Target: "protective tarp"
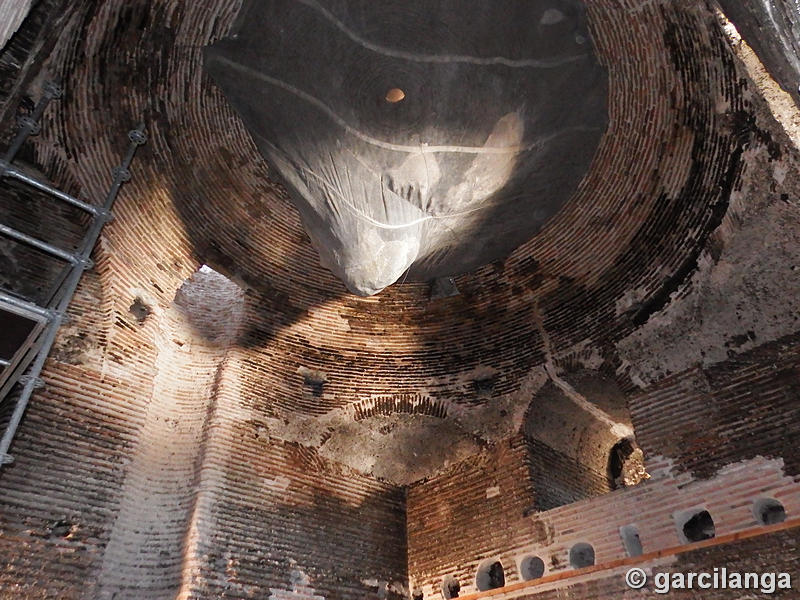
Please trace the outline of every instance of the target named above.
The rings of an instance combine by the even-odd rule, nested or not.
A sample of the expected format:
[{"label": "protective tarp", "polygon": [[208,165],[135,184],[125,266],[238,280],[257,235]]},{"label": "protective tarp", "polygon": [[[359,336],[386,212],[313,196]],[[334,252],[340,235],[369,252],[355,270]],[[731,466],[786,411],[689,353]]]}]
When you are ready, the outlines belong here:
[{"label": "protective tarp", "polygon": [[792,95],[795,101],[800,103],[800,8],[800,0],[720,0],[720,5],[725,16],[732,21],[745,40],[755,51],[770,73],[787,92]]},{"label": "protective tarp", "polygon": [[574,192],[590,164],[607,123],[607,76],[594,54],[582,2],[572,0],[245,0],[231,36],[206,49],[206,67],[244,122],[264,157],[285,183],[324,265],[336,273],[355,294],[372,295],[399,279],[426,280],[462,273],[507,256],[516,246],[531,238]]}]

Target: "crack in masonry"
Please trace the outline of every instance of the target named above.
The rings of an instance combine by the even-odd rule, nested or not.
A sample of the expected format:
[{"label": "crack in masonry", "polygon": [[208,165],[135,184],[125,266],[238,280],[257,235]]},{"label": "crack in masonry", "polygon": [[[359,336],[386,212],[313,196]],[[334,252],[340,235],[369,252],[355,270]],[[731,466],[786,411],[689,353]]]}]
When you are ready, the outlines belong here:
[{"label": "crack in masonry", "polygon": [[557,374],[552,355],[551,340],[545,329],[540,308],[537,301],[533,312],[535,325],[543,341],[545,357],[544,368],[551,381],[577,406],[600,421],[608,425],[613,435],[622,438],[632,437],[634,433],[631,427],[614,419],[607,413],[593,404]]}]

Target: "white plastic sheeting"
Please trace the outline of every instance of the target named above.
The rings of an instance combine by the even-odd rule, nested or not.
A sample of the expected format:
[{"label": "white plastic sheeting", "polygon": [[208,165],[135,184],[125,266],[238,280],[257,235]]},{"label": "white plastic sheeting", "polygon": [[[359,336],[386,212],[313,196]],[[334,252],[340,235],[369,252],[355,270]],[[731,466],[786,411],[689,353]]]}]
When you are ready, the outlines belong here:
[{"label": "white plastic sheeting", "polygon": [[531,238],[573,193],[590,163],[606,125],[606,74],[596,60],[587,28],[583,4],[577,0],[319,0],[247,0],[231,35],[207,50],[205,65],[245,124],[276,175],[285,183],[325,266],[338,275],[352,292],[371,296],[399,279],[424,280],[457,274],[505,257],[519,244]]}]

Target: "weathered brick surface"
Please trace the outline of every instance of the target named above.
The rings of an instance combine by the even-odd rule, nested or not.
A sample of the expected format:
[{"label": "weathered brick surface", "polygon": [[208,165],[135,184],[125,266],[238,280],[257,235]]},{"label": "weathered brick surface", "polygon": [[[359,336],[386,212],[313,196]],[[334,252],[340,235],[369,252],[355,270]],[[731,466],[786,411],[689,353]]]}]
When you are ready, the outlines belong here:
[{"label": "weathered brick surface", "polygon": [[[626,585],[624,576],[629,566],[560,582],[535,587],[528,590],[494,597],[499,599],[542,600],[561,600],[565,598],[579,598],[583,600],[605,600],[610,598],[631,599],[662,597],[720,600],[772,597],[792,600],[800,597],[800,581],[797,576],[800,547],[800,529],[794,529],[716,546],[687,551],[678,555],[641,563],[635,566],[645,569],[649,577],[649,584],[641,590],[632,590]],[[758,590],[704,589],[674,589],[665,595],[656,594],[652,576],[659,573],[671,573],[707,572],[713,575],[714,569],[725,567],[729,572],[750,573],[788,573],[791,577],[792,589],[776,589],[773,593],[765,594]]]},{"label": "weathered brick surface", "polygon": [[[643,4],[599,0],[588,5],[598,50],[611,78],[610,129],[578,194],[547,228],[504,262],[457,278],[461,296],[429,302],[427,284],[399,285],[372,299],[353,298],[320,266],[295,213],[280,192],[241,125],[198,66],[202,47],[225,34],[238,5],[234,2],[177,2],[148,6],[111,0],[101,3],[77,3],[51,62],[68,68],[70,96],[59,104],[37,149],[47,171],[65,163],[87,190],[102,190],[95,164],[107,164],[119,130],[143,113],[147,116],[152,140],[141,152],[133,191],[108,237],[112,251],[128,264],[137,265],[137,241],[172,236],[174,219],[183,242],[213,265],[246,281],[261,312],[249,320],[241,342],[253,351],[250,383],[254,390],[273,390],[266,402],[274,413],[318,414],[371,397],[422,395],[435,402],[474,406],[520,394],[526,377],[546,356],[536,313],[549,333],[551,354],[561,353],[589,339],[596,349],[632,329],[665,300],[694,264],[711,230],[717,225],[742,165],[741,145],[751,137],[741,79],[710,12],[694,3]],[[301,365],[330,375],[320,398],[304,395],[296,371]],[[476,395],[471,374],[479,365],[496,369],[496,379],[486,394]],[[150,289],[152,273],[130,273],[137,284]],[[163,257],[162,268],[169,270],[182,251]],[[636,173],[630,173],[632,156],[637,157]],[[731,128],[741,118],[745,130]]]},{"label": "weathered brick surface", "polygon": [[144,378],[139,384],[66,364],[51,363],[46,378],[48,388],[36,396],[13,448],[16,463],[4,468],[0,493],[0,542],[2,546],[3,566],[0,572],[0,597],[55,598],[80,598],[94,588],[91,573],[98,567],[116,513],[128,455],[135,446],[149,384]]},{"label": "weathered brick surface", "polygon": [[[506,582],[519,581],[518,562],[527,554],[543,558],[547,573],[569,569],[568,549],[576,542],[592,543],[598,564],[625,556],[618,528],[635,524],[646,553],[681,544],[675,517],[680,512],[703,508],[711,512],[718,536],[759,526],[752,513],[753,501],[761,497],[777,498],[791,517],[800,514],[800,480],[796,469],[800,423],[797,397],[797,346],[795,338],[786,338],[734,357],[705,370],[697,369],[670,377],[631,398],[630,404],[639,442],[644,446],[652,479],[637,486],[594,498],[603,488],[593,486],[592,470],[578,469],[575,461],[537,441],[528,441],[528,450],[507,455],[505,471],[519,475],[522,463],[532,467],[522,495],[510,489],[500,509],[471,491],[494,485],[497,477],[484,466],[494,461],[468,462],[438,478],[412,487],[409,494],[409,560],[412,582],[435,594],[444,575],[452,574],[460,580],[463,591],[473,591],[477,564],[489,557],[499,557],[506,570]],[[464,538],[472,551],[449,547],[444,554],[436,528],[415,524],[412,515],[438,514],[437,526]],[[467,516],[501,512],[506,526],[501,532],[474,520],[451,521],[453,511]],[[597,592],[575,585],[564,592],[582,598]],[[715,555],[725,557],[724,547]],[[732,548],[732,560],[738,556]]]},{"label": "weathered brick surface", "polygon": [[272,439],[257,408],[243,392],[247,379],[241,374],[248,354],[240,349],[230,350],[218,380],[212,413],[207,422],[201,470],[196,484],[197,498],[188,537],[181,598],[249,598],[253,597],[296,598],[371,598],[380,592],[390,599],[400,599],[407,585],[405,492],[398,487],[382,483],[321,458],[314,449]]},{"label": "weathered brick surface", "polygon": [[760,456],[784,458],[788,474],[800,476],[800,340],[795,334],[706,368],[697,367],[664,379],[630,400],[630,405],[638,440],[649,456],[661,455],[673,458],[677,468],[694,473],[698,477],[708,477],[723,465],[740,460]]},{"label": "weathered brick surface", "polygon": [[[180,597],[357,599],[400,595],[407,572],[432,595],[443,575],[454,572],[468,590],[480,560],[499,555],[514,582],[518,557],[541,553],[551,571],[565,569],[567,549],[577,540],[594,543],[599,561],[623,555],[618,530],[635,515],[646,550],[676,543],[672,511],[706,504],[723,532],[755,526],[748,507],[754,495],[772,493],[797,515],[796,352],[789,347],[738,357],[742,345],[733,343],[731,360],[647,383],[630,404],[655,477],[645,485],[605,495],[600,469],[582,470],[574,456],[518,440],[502,441],[547,379],[540,366],[599,366],[632,392],[632,359],[621,359],[616,344],[666,304],[686,297],[682,286],[701,258],[711,265],[724,242],[747,225],[737,211],[722,219],[732,192],[743,189],[769,225],[786,237],[794,231],[791,198],[797,197],[796,157],[780,136],[772,136],[705,3],[593,0],[587,4],[598,52],[610,72],[610,128],[578,193],[547,228],[504,261],[456,278],[461,295],[430,302],[428,285],[408,282],[369,299],[351,297],[319,263],[301,224],[243,128],[200,68],[202,47],[225,34],[239,6],[235,0],[128,2],[71,2],[46,68],[64,77],[67,96],[48,113],[34,155],[46,175],[67,190],[95,200],[103,197],[129,128],[144,117],[151,140],[137,158],[117,211],[94,255],[98,267],[84,279],[44,376],[49,386],[35,396],[13,449],[18,462],[0,472],[0,598]],[[395,413],[450,422],[494,449],[408,490],[408,545],[403,490],[322,458],[332,413],[342,422],[370,423]],[[177,291],[205,260],[249,287],[242,296],[174,301]],[[797,330],[793,296],[787,294],[761,343]],[[774,281],[787,281],[793,254],[760,254]],[[593,593],[576,587],[558,593],[573,598],[621,591],[609,586]],[[377,426],[371,432],[390,459],[396,451]],[[38,32],[22,31],[20,51],[34,46]],[[324,383],[309,384],[300,368],[325,374]],[[653,337],[644,348],[658,358],[663,346]],[[138,298],[152,314],[130,312]],[[711,235],[722,220],[728,238]],[[727,334],[747,337],[746,323]],[[751,321],[760,305],[748,305]]]},{"label": "weathered brick surface", "polygon": [[563,454],[536,440],[526,440],[527,449],[526,458],[529,468],[529,476],[535,492],[534,508],[538,511],[543,511],[607,493],[611,488],[607,472],[597,470],[595,464],[587,465]]},{"label": "weathered brick surface", "polygon": [[[75,251],[79,246],[87,229],[88,221],[86,213],[54,200],[45,194],[13,180],[4,180],[0,188],[0,222],[26,234],[47,242],[67,251]],[[47,302],[54,282],[67,263],[28,246],[3,237],[0,241],[0,283],[4,289],[15,293],[41,304]]]},{"label": "weathered brick surface", "polygon": [[[544,561],[547,575],[570,570],[569,551],[575,543],[588,543],[593,546],[597,565],[626,557],[620,534],[620,526],[636,525],[645,554],[682,545],[675,516],[697,509],[707,509],[714,519],[716,534],[720,536],[759,527],[753,512],[753,501],[762,497],[776,498],[783,504],[789,517],[800,515],[800,481],[784,474],[782,461],[762,458],[727,466],[707,481],[697,481],[687,474],[674,473],[667,465],[654,465],[654,478],[644,483],[542,512],[530,511],[530,504],[537,491],[523,475],[524,452],[507,455],[504,471],[510,474],[509,479],[499,479],[485,464],[465,466],[439,481],[426,482],[410,488],[408,505],[409,525],[409,573],[412,583],[431,595],[437,593],[444,576],[453,575],[459,580],[464,593],[476,592],[475,579],[478,566],[484,559],[497,558],[503,563],[507,583],[520,582],[519,562],[526,556],[538,556]],[[477,493],[500,481],[500,495],[490,499]],[[500,460],[488,461],[492,468]]]},{"label": "weathered brick surface", "polygon": [[534,507],[535,491],[529,476],[527,460],[528,446],[522,438],[516,438],[454,467],[429,481],[413,485],[408,489],[408,523],[409,569],[417,585],[428,579],[439,579],[449,572],[462,577],[462,582],[476,561],[508,548],[518,546],[524,541],[543,533],[532,520],[526,520],[522,517]]}]

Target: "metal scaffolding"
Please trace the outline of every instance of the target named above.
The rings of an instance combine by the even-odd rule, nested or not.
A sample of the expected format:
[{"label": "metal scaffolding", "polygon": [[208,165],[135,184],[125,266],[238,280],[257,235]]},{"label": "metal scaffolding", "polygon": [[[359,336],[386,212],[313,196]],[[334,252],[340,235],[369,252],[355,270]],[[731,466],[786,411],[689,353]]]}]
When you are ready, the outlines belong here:
[{"label": "metal scaffolding", "polygon": [[93,217],[90,226],[77,250],[68,251],[0,223],[0,235],[37,249],[66,263],[46,302],[40,305],[7,290],[0,289],[0,310],[30,321],[31,329],[25,340],[9,359],[0,357],[0,403],[6,398],[13,387],[19,382],[22,386],[9,422],[0,441],[0,466],[12,462],[13,458],[8,452],[33,391],[42,385],[40,374],[84,271],[93,268],[90,256],[104,225],[112,219],[112,209],[122,184],[131,178],[129,168],[138,147],[146,142],[143,124],[128,133],[130,144],[121,164],[113,170],[113,181],[103,204],[99,206],[82,201],[26,174],[13,166],[12,162],[28,137],[40,131],[39,121],[50,101],[61,97],[61,90],[54,84],[48,83],[41,98],[30,115],[22,118],[16,135],[0,164],[0,179],[12,178],[39,190],[56,199],[83,210]]}]

